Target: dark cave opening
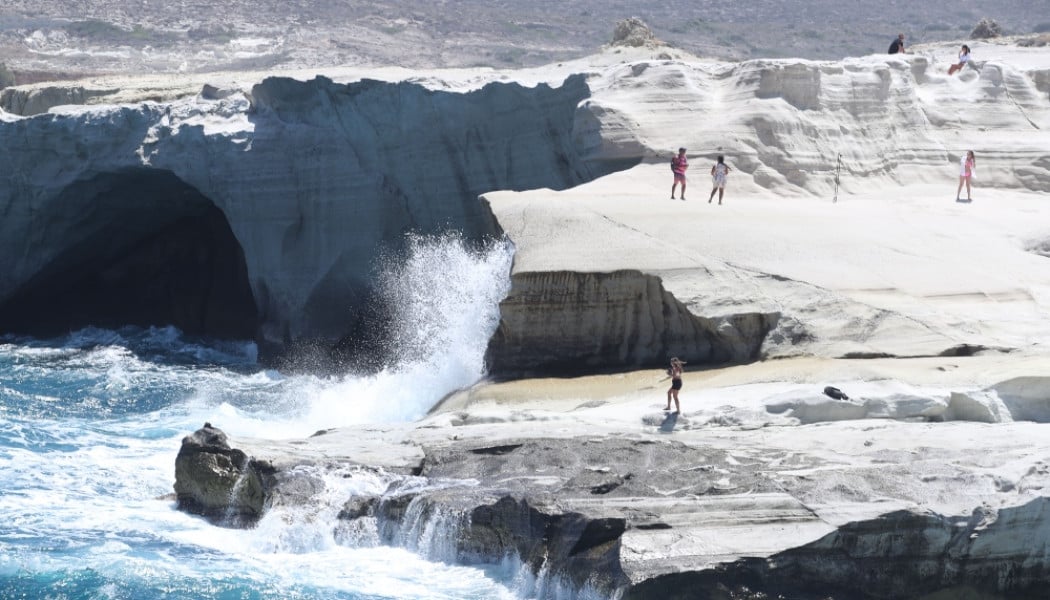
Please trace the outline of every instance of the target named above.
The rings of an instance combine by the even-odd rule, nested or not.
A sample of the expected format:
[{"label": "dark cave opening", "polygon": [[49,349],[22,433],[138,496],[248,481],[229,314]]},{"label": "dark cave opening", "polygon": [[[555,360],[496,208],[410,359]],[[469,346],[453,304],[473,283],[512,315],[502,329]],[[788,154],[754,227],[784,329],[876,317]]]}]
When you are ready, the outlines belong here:
[{"label": "dark cave opening", "polygon": [[[44,247],[58,246],[55,237],[65,242],[36,274],[0,306],[0,332],[40,336],[57,335],[88,326],[115,328],[127,325],[148,326],[174,326],[186,333],[230,339],[253,339],[260,320],[249,283],[243,252],[224,215],[212,201],[168,171],[138,168],[100,174],[71,184],[54,200],[62,211],[61,226],[47,225],[41,232]],[[27,248],[28,253],[45,249]]]}]

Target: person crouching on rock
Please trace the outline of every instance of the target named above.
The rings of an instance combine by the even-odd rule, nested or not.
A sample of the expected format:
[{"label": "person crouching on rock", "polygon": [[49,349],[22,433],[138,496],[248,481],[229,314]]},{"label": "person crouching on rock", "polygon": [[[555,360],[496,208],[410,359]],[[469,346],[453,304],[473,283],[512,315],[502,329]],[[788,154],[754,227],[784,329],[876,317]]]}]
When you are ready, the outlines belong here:
[{"label": "person crouching on rock", "polygon": [[668,371],[672,379],[671,387],[667,390],[667,406],[664,410],[670,412],[672,397],[675,405],[675,414],[680,413],[679,392],[682,387],[682,365],[686,363],[675,357],[670,360],[670,367]]},{"label": "person crouching on rock", "polygon": [[904,41],[906,36],[902,33],[900,33],[897,38],[893,40],[893,41],[889,47],[888,52],[890,54],[906,53],[905,45]]}]

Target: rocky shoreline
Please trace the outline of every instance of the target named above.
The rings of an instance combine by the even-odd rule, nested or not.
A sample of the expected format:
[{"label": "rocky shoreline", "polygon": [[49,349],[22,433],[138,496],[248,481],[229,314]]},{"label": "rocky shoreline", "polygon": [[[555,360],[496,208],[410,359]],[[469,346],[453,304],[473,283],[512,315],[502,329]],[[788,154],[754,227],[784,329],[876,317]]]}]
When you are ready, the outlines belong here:
[{"label": "rocky shoreline", "polygon": [[[230,439],[210,426],[186,437],[175,464],[178,506],[227,525],[252,526],[281,505],[310,505],[327,496],[324,471],[349,468],[386,475],[390,483],[380,494],[342,498],[335,531],[373,530],[382,543],[406,545],[426,555],[431,544],[441,544],[440,557],[470,564],[514,560],[545,585],[581,598],[846,598],[1039,598],[1050,571],[1050,556],[1044,550],[1047,502],[1041,491],[1050,483],[1050,452],[1041,441],[1043,425],[1033,422],[988,424],[948,409],[954,402],[936,383],[929,364],[885,367],[897,374],[897,383],[871,387],[854,381],[852,405],[883,409],[882,418],[842,415],[841,406],[808,384],[789,410],[783,397],[761,399],[752,407],[741,399],[763,384],[725,385],[771,375],[768,364],[692,374],[691,398],[681,416],[660,412],[664,383],[660,374],[642,370],[631,375],[482,385],[452,397],[420,423],[320,431],[308,439],[283,442]],[[1003,385],[985,386],[978,376],[962,394],[975,403],[997,388],[1015,411],[1021,402]],[[960,359],[970,371],[1008,369],[1002,357]],[[980,436],[983,456],[970,457],[965,448]],[[910,377],[917,383],[906,392],[892,386]],[[708,397],[722,397],[736,409],[707,402]],[[1030,383],[1044,394],[1050,379]],[[819,368],[818,377],[837,367],[833,361]],[[619,389],[625,393],[603,397],[602,389]],[[1017,473],[1020,457],[1031,467]],[[1011,367],[1022,372],[1041,362]]]},{"label": "rocky shoreline", "polygon": [[[15,185],[0,189],[5,214],[0,298],[39,316],[40,300],[80,296],[59,288],[71,272],[123,274],[133,290],[173,256],[202,261],[192,231],[213,231],[215,255],[245,254],[238,265],[211,264],[211,280],[244,284],[215,301],[211,287],[173,309],[217,306],[259,316],[248,328],[264,350],[311,343],[375,349],[358,341],[382,341],[385,313],[363,311],[376,287],[371,262],[384,248],[404,249],[408,233],[462,232],[468,244],[500,235],[515,248],[509,289],[486,354],[495,379],[451,395],[418,422],[327,429],[303,440],[244,440],[217,421],[186,438],[176,460],[176,494],[179,507],[232,527],[259,526],[289,507],[335,504],[334,537],[349,544],[397,544],[444,561],[517,562],[546,597],[695,598],[1036,598],[1050,577],[1046,501],[1050,475],[1050,381],[1049,207],[1050,53],[991,42],[974,47],[981,58],[955,77],[943,73],[955,48],[937,45],[914,55],[823,62],[789,59],[726,64],[611,53],[574,64],[516,73],[433,73],[426,76],[278,78],[176,100],[137,93],[135,106],[55,106],[79,97],[44,92],[35,116],[0,115],[0,158]],[[666,153],[686,143],[694,163],[688,201],[667,201]],[[978,147],[982,176],[973,203],[953,202],[959,153]],[[660,368],[672,354],[689,362],[682,414],[663,412],[667,379]],[[705,169],[721,153],[735,168],[725,206],[704,203]],[[371,480],[365,493],[336,493],[332,479]],[[429,167],[407,172],[396,162],[407,157]],[[828,384],[848,391],[848,399],[822,395]],[[66,307],[50,305],[43,317],[67,317]],[[599,372],[601,377],[541,379]],[[140,240],[163,239],[143,253]]]}]

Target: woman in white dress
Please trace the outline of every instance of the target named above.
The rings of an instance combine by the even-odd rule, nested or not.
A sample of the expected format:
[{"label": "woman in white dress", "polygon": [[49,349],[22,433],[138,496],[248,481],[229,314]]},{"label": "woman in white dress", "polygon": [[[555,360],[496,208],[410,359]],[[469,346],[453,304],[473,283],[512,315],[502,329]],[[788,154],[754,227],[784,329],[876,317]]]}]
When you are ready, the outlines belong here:
[{"label": "woman in white dress", "polygon": [[718,193],[719,200],[718,204],[721,205],[722,203],[726,181],[728,174],[731,170],[724,162],[724,156],[719,155],[717,159],[717,163],[712,167],[711,172],[713,180],[713,188],[709,200],[710,204],[716,192]]},{"label": "woman in white dress", "polygon": [[957,202],[961,201],[960,196],[962,189],[965,183],[967,194],[966,202],[972,201],[971,196],[971,178],[975,176],[975,156],[973,151],[969,150],[966,154],[960,161],[960,177],[956,200]]}]

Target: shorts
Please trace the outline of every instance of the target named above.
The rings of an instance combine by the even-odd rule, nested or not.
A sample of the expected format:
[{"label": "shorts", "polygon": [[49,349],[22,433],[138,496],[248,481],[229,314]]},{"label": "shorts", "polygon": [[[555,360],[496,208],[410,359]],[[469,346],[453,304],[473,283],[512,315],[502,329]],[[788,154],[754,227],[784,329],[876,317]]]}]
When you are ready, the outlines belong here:
[{"label": "shorts", "polygon": [[686,182],[686,178],[684,173],[679,173],[675,172],[674,175],[674,182],[679,182],[684,183]]},{"label": "shorts", "polygon": [[681,390],[683,384],[682,379],[672,379],[672,384],[671,388],[674,390]]}]

